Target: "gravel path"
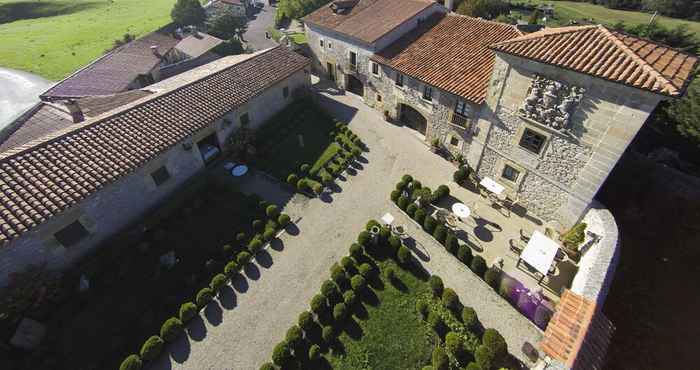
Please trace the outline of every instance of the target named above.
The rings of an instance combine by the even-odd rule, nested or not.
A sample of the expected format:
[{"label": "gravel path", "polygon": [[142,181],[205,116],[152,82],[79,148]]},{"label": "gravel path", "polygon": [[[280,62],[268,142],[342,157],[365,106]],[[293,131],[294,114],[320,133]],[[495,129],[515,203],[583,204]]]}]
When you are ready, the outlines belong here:
[{"label": "gravel path", "polygon": [[[339,189],[328,198],[288,202],[284,211],[302,219],[296,224],[298,231],[283,235],[271,249],[246,270],[245,276],[235,280],[232,289],[225,290],[219,303],[212,304],[205,310],[203,320],[196,320],[189,328],[190,338],[184,337],[169,348],[169,355],[160,357],[152,369],[256,369],[269,358],[272,349],[283,337],[327,277],[330,265],[348,252],[348,248],[369,218],[378,218],[388,211],[400,217],[388,198],[389,192],[399,177],[405,173],[420,173],[426,185],[434,187],[449,180],[454,169],[452,165],[430,153],[417,136],[408,129],[387,124],[378,113],[363,105],[357,96],[330,94],[319,95],[320,102],[337,116],[350,122],[350,126],[370,148],[360,170],[339,183]],[[463,303],[475,306],[484,325],[500,330],[517,356],[522,340],[536,341],[539,332],[484,284],[431,241],[421,232],[411,232],[428,250],[432,258],[425,267],[439,272],[447,284],[459,292]]]}]

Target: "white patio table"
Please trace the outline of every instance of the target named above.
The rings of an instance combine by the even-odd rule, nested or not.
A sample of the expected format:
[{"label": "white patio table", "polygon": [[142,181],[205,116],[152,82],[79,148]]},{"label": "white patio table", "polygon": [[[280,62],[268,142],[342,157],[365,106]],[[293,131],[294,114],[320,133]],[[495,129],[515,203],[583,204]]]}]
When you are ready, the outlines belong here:
[{"label": "white patio table", "polygon": [[494,194],[499,195],[504,191],[505,187],[489,177],[485,177],[481,180],[480,185],[481,185],[489,191]]},{"label": "white patio table", "polygon": [[539,284],[549,272],[557,252],[559,249],[559,245],[553,240],[549,238],[539,231],[535,231],[520,256],[518,264],[523,261],[543,275],[538,282]]}]

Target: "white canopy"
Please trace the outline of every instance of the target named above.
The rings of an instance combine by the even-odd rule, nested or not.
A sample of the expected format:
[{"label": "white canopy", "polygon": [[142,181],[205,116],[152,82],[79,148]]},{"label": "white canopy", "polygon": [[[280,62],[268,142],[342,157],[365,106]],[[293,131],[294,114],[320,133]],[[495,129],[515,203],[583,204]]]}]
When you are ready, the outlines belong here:
[{"label": "white canopy", "polygon": [[521,259],[541,273],[547,275],[558,250],[559,246],[556,242],[538,231],[534,231],[532,236],[527,245],[520,256]]}]

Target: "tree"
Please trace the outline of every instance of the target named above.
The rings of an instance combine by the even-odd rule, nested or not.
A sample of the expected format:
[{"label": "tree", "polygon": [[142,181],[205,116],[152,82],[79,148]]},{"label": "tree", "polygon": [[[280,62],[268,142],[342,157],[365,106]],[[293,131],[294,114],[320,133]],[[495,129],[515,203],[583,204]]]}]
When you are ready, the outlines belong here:
[{"label": "tree", "polygon": [[456,12],[463,15],[488,19],[494,19],[502,14],[506,14],[509,12],[510,8],[509,4],[501,0],[464,0],[458,7]]},{"label": "tree", "polygon": [[215,47],[212,51],[220,56],[237,55],[244,53],[245,49],[243,48],[242,44],[238,38],[234,37],[222,43]]},{"label": "tree", "polygon": [[230,11],[226,11],[216,16],[207,23],[207,33],[220,39],[229,40],[235,36],[240,39],[247,28],[246,18],[237,15]]},{"label": "tree", "polygon": [[539,9],[535,9],[530,15],[530,16],[528,19],[528,24],[533,25],[539,24],[538,23],[539,19],[542,18],[542,14],[540,10]]},{"label": "tree", "polygon": [[198,25],[203,23],[206,17],[205,11],[198,0],[177,0],[171,12],[171,18],[173,19],[174,23],[180,26],[194,25]]}]

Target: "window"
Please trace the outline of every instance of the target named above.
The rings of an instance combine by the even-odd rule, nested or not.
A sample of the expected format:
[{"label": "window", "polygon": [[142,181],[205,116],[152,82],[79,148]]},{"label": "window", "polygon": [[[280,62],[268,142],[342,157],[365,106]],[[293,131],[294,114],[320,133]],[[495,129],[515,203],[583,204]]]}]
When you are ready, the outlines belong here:
[{"label": "window", "polygon": [[539,154],[546,140],[546,136],[538,133],[531,129],[525,128],[522,136],[520,140],[519,145],[527,150],[536,154]]},{"label": "window", "polygon": [[377,75],[379,75],[379,65],[376,63],[372,63],[372,74]]},{"label": "window", "polygon": [[381,102],[382,100],[382,96],[379,94],[376,95],[376,100],[377,102]]},{"label": "window", "polygon": [[323,48],[324,46],[324,40],[322,39],[320,39],[319,42],[320,47]]},{"label": "window", "polygon": [[248,113],[244,113],[244,114],[240,116],[240,120],[241,126],[245,126],[249,124],[249,117]]},{"label": "window", "polygon": [[423,95],[423,99],[427,100],[428,101],[432,101],[432,87],[426,85],[424,86]]},{"label": "window", "polygon": [[328,44],[328,49],[332,49],[332,44],[333,43],[329,42],[328,42],[327,46]]},{"label": "window", "polygon": [[68,247],[77,244],[81,240],[89,235],[88,231],[85,228],[80,222],[77,220],[62,229],[54,234],[54,236],[62,246]]},{"label": "window", "polygon": [[399,87],[403,87],[404,85],[404,77],[402,74],[398,73],[396,75],[395,85]]},{"label": "window", "polygon": [[458,146],[460,142],[460,141],[457,137],[453,136],[452,136],[450,140],[450,144],[453,146]]},{"label": "window", "polygon": [[350,65],[352,66],[356,66],[357,64],[357,57],[356,53],[351,51],[350,54]]},{"label": "window", "polygon": [[463,117],[467,117],[467,107],[466,103],[462,101],[458,101],[456,104],[454,111],[454,113],[459,115]]},{"label": "window", "polygon": [[289,90],[288,86],[285,86],[283,89],[283,97],[286,98],[289,96]]},{"label": "window", "polygon": [[162,166],[151,174],[151,176],[157,186],[159,186],[164,183],[170,178],[170,174],[165,166]]},{"label": "window", "polygon": [[511,166],[506,164],[503,169],[501,176],[505,179],[512,182],[516,183],[519,177],[520,173],[520,172]]}]

